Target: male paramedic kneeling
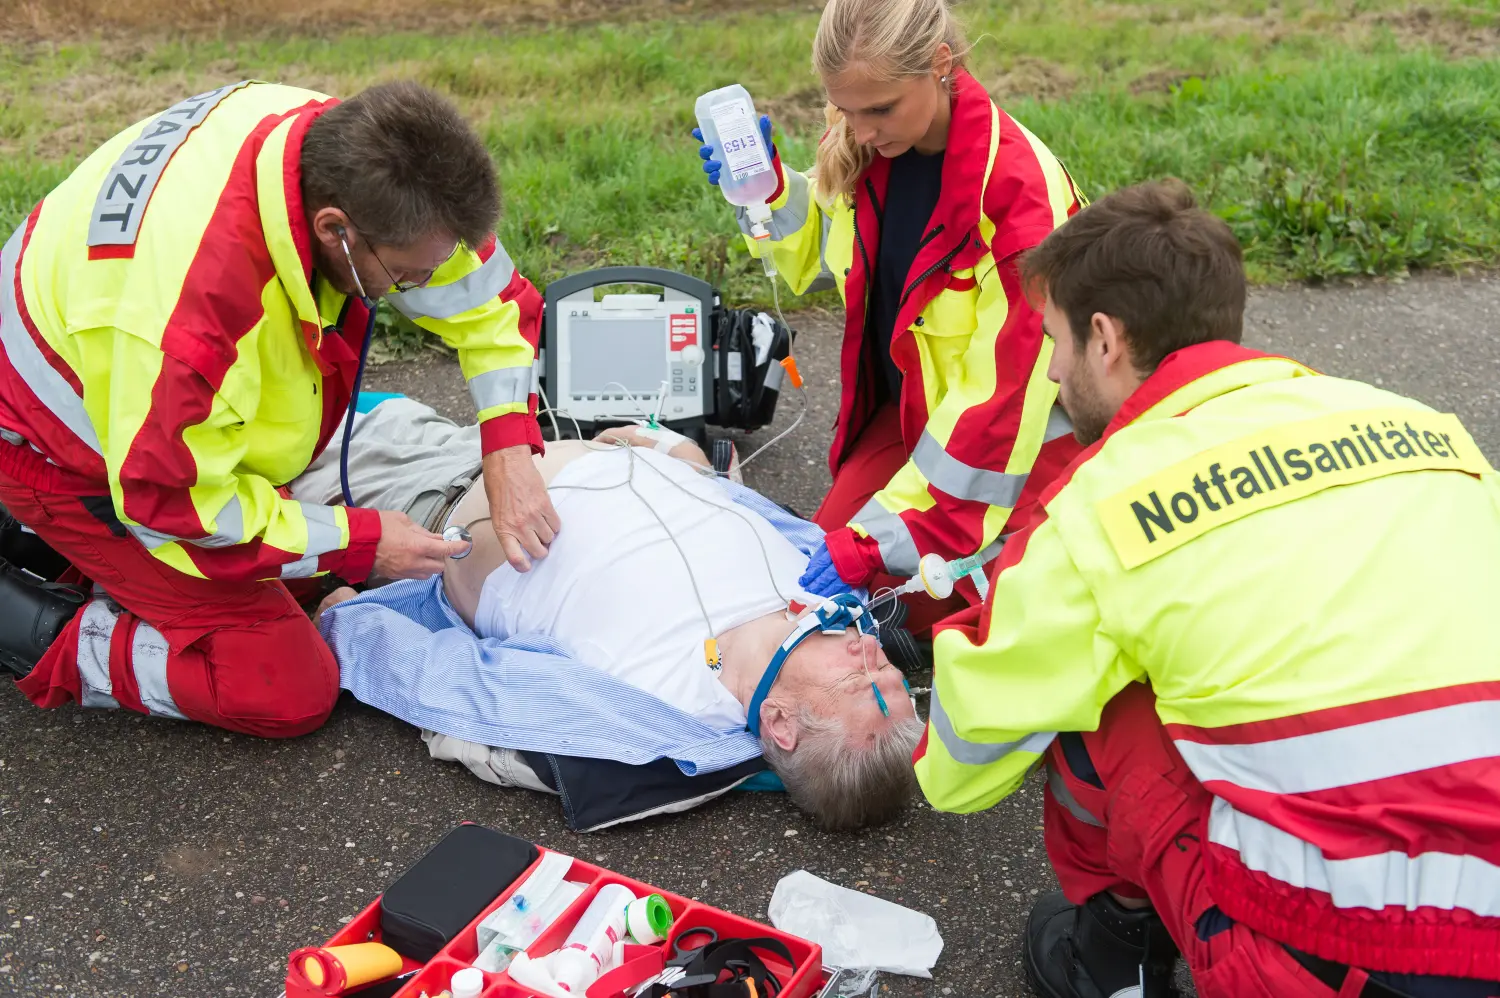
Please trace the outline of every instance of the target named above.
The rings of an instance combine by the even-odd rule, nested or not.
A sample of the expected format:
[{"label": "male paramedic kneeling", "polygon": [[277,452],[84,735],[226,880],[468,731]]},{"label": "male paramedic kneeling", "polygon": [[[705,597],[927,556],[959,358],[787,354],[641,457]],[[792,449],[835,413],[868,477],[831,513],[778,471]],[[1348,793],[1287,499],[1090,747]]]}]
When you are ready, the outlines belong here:
[{"label": "male paramedic kneeling", "polygon": [[1201,996],[1466,997],[1500,991],[1500,633],[1493,625],[1493,595],[1500,591],[1500,481],[1456,418],[1366,384],[1319,375],[1296,362],[1239,347],[1245,292],[1240,251],[1225,223],[1198,209],[1180,184],[1152,184],[1121,191],[1080,212],[1024,260],[1023,273],[1056,347],[1049,372],[1086,450],[1042,497],[1045,514],[1006,545],[976,624],[939,632],[929,730],[914,756],[919,783],[936,807],[965,812],[989,807],[1016,788],[1039,758],[1046,761],[1045,842],[1063,893],[1038,901],[1028,923],[1023,960],[1036,993],[1048,996],[1171,995],[1171,967],[1180,948]]},{"label": "male paramedic kneeling", "polygon": [[431,577],[461,544],[450,544],[397,513],[294,502],[284,489],[340,431],[364,359],[372,296],[379,296],[457,349],[482,427],[486,486],[497,531],[518,569],[544,554],[558,523],[530,456],[542,447],[529,388],[541,300],[493,236],[500,203],[494,169],[484,147],[449,103],[413,83],[382,84],[346,102],[285,86],[242,82],[192,97],[111,139],[40,203],[5,245],[0,261],[0,504],[94,583],[93,595],[39,587],[12,566],[0,573],[0,662],[19,675],[22,692],[43,708],[67,701],[195,720],[255,735],[291,737],[323,723],[340,689],[337,662],[282,581],[332,573],[348,580]]}]

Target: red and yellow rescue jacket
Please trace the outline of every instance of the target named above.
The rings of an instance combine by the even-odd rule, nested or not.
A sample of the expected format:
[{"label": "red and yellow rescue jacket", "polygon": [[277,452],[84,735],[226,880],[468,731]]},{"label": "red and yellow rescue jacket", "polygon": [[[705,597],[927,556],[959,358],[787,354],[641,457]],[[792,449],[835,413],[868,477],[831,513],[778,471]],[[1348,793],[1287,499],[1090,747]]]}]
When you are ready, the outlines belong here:
[{"label": "red and yellow rescue jacket", "polygon": [[986,809],[1016,788],[1057,732],[1097,730],[1103,706],[1131,681],[1150,681],[1158,714],[1190,770],[1214,796],[1203,841],[1209,892],[1221,911],[1257,931],[1323,958],[1373,970],[1500,979],[1500,634],[1493,622],[1500,585],[1500,480],[1456,417],[1366,384],[1322,376],[1292,361],[1220,342],[1177,351],[1132,395],[1105,433],[1042,496],[1045,513],[1009,541],[992,570],[993,587],[977,626],[940,630],[928,730],[914,760],[927,799],[946,811]]},{"label": "red and yellow rescue jacket", "polygon": [[[0,257],[0,430],[0,458],[8,472],[42,490],[110,498],[114,516],[162,561],[189,576],[228,580],[302,577],[333,570],[353,582],[369,573],[380,530],[376,511],[298,503],[277,490],[302,472],[333,436],[349,406],[367,312],[315,274],[300,186],[300,145],[309,125],[337,101],[303,89],[246,82],[192,97],[111,139],[43,200],[10,239]],[[541,442],[531,385],[541,299],[493,237],[479,248],[460,247],[423,289],[388,296],[394,306],[457,349],[481,421],[484,449]]]},{"label": "red and yellow rescue jacket", "polygon": [[[1016,260],[1074,214],[1083,203],[1065,169],[1043,143],[993,103],[981,85],[964,70],[954,73],[951,123],[937,204],[908,277],[891,344],[892,359],[903,374],[899,419],[910,460],[851,521],[852,530],[829,535],[829,549],[846,581],[860,583],[877,571],[904,576],[915,574],[920,556],[934,551],[948,558],[974,554],[997,540],[1017,507],[1031,504],[1040,490],[1078,452],[1066,416],[1055,406],[1056,386],[1045,377],[1051,349],[1019,285]],[[846,321],[841,357],[842,394],[829,463],[835,473],[876,409],[878,370],[870,368],[865,344],[868,289],[879,246],[884,203],[901,193],[887,190],[891,162],[878,156],[849,197],[822,204],[809,178],[777,163],[783,183],[772,201],[770,253],[794,293],[836,286],[846,303]],[[741,209],[741,225],[748,237],[749,224]]]}]

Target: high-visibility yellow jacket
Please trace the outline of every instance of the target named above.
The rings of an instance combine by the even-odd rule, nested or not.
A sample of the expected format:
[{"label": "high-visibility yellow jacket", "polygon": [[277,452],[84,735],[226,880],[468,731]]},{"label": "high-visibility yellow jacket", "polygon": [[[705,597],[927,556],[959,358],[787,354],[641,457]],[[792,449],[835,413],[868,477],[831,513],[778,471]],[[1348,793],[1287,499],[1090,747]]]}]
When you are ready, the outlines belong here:
[{"label": "high-visibility yellow jacket", "polygon": [[[1017,506],[1027,504],[1077,452],[1066,416],[1054,406],[1057,387],[1045,377],[1051,350],[1019,285],[1016,259],[1074,214],[1083,203],[1065,169],[1041,141],[999,108],[972,76],[960,69],[954,75],[951,121],[937,204],[910,271],[891,342],[892,359],[904,375],[899,404],[902,432],[910,459],[853,519],[851,533],[829,535],[830,552],[846,581],[863,582],[846,574],[857,561],[869,574],[915,575],[920,556],[934,551],[948,558],[974,554],[997,540]],[[877,258],[885,202],[901,193],[887,190],[891,162],[879,156],[858,182],[854,196],[821,203],[809,178],[780,164],[781,185],[772,201],[770,250],[779,272],[795,293],[836,286],[846,304],[846,321],[841,357],[841,401],[829,462],[834,474],[877,408],[878,363],[865,346],[868,289]],[[739,220],[754,253],[760,252],[742,208]]]},{"label": "high-visibility yellow jacket", "polygon": [[1043,496],[1045,515],[1011,540],[995,563],[992,589],[977,626],[939,632],[930,722],[914,763],[925,796],[943,810],[988,808],[1015,788],[1058,731],[1095,731],[1104,705],[1131,681],[1150,681],[1160,717],[1188,766],[1214,797],[1204,851],[1212,898],[1229,917],[1328,960],[1392,971],[1500,978],[1500,636],[1493,617],[1500,590],[1500,480],[1457,419],[1373,386],[1316,374],[1293,361],[1215,342],[1176,352],[1131,397],[1105,433]]},{"label": "high-visibility yellow jacket", "polygon": [[[246,82],[197,95],[125,131],[100,148],[38,205],[0,254],[0,433],[10,445],[32,449],[45,457],[34,487],[110,498],[114,516],[161,560],[187,575],[225,580],[302,577],[333,570],[353,582],[367,575],[380,534],[376,511],[316,506],[285,499],[277,489],[301,473],[335,433],[349,404],[368,312],[315,273],[300,186],[300,145],[309,125],[336,100],[303,89]],[[541,300],[493,237],[481,248],[460,247],[423,289],[388,296],[397,308],[456,348],[478,412],[485,450],[541,441],[530,387]]]}]

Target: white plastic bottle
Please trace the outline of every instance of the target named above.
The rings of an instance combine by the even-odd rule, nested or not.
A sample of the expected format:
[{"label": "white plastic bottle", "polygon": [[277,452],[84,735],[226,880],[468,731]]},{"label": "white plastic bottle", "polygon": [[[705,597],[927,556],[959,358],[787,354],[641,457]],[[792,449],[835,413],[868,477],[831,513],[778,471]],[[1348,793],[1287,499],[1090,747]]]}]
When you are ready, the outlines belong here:
[{"label": "white plastic bottle", "polygon": [[757,240],[769,238],[770,208],[766,203],[776,191],[779,181],[774,168],[770,149],[766,147],[751,97],[743,86],[734,84],[706,93],[698,98],[695,105],[695,115],[705,143],[714,149],[714,159],[723,165],[718,186],[729,203],[746,208],[753,235]]},{"label": "white plastic bottle", "polygon": [[480,998],[484,984],[483,973],[477,969],[470,967],[455,972],[451,980],[451,998]]},{"label": "white plastic bottle", "polygon": [[626,907],[638,897],[628,888],[617,883],[602,887],[559,950],[552,955],[550,962],[552,972],[558,984],[571,994],[580,995],[610,966],[615,956],[616,944],[625,937],[626,925]]}]

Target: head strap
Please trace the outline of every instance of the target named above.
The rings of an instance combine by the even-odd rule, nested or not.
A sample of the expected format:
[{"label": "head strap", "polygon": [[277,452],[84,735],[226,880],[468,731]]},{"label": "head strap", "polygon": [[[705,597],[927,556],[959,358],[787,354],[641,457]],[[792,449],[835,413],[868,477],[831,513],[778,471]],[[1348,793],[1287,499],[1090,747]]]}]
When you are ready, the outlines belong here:
[{"label": "head strap", "polygon": [[759,737],[761,708],[789,656],[801,642],[816,632],[828,634],[843,634],[852,625],[862,634],[876,634],[876,622],[858,598],[851,593],[841,593],[823,602],[802,617],[792,631],[777,649],[759,682],[747,710],[747,730]]}]

